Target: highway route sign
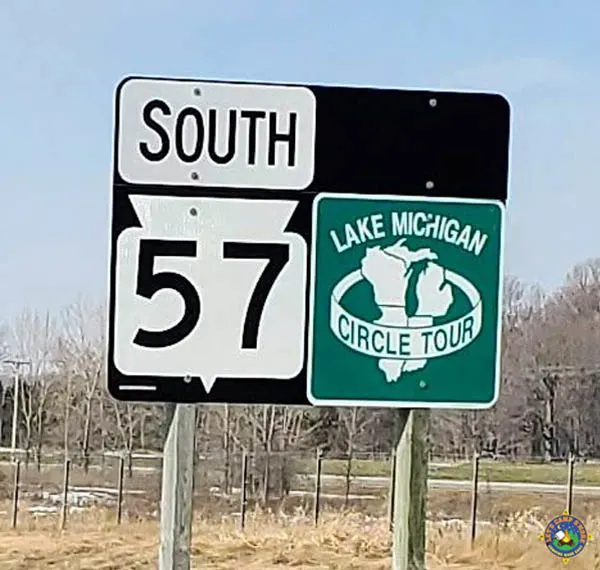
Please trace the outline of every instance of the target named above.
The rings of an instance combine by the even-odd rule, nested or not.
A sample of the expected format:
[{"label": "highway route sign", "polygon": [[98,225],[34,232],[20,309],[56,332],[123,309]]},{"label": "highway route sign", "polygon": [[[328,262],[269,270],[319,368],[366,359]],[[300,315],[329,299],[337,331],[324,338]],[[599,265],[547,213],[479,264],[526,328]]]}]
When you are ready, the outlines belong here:
[{"label": "highway route sign", "polygon": [[397,407],[490,407],[498,397],[500,369],[500,328],[504,205],[502,201],[421,197],[339,195],[322,193],[315,199],[313,221],[309,349],[309,398],[313,403],[323,405]]},{"label": "highway route sign", "polygon": [[[139,77],[127,77],[116,88],[108,327],[108,389],[115,399],[133,401],[307,405],[317,400],[354,398],[346,392],[335,395],[321,383],[341,386],[339,378],[322,379],[322,353],[309,336],[310,318],[317,324],[316,339],[329,332],[328,313],[318,294],[310,304],[311,282],[319,287],[320,275],[311,275],[311,268],[330,255],[320,208],[336,210],[344,200],[365,199],[351,204],[358,217],[387,198],[418,197],[423,203],[438,198],[505,201],[507,197],[509,109],[501,95],[486,94]],[[372,381],[380,381],[381,372],[375,365]]]}]

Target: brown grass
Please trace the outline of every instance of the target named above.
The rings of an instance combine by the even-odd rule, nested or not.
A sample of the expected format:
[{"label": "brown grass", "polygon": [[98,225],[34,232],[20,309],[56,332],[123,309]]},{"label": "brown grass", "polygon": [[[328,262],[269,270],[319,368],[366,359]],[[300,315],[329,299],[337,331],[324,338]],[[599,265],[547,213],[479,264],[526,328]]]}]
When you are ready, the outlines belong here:
[{"label": "brown grass", "polygon": [[[385,519],[372,519],[359,514],[335,515],[327,514],[317,529],[306,520],[283,519],[266,514],[254,513],[249,517],[247,530],[241,534],[233,521],[217,522],[195,521],[193,542],[193,568],[220,570],[228,569],[265,570],[288,568],[309,569],[387,570],[390,566],[390,539]],[[157,568],[158,526],[155,521],[127,522],[120,527],[114,526],[112,513],[93,511],[70,518],[69,530],[61,533],[57,530],[56,519],[36,520],[26,518],[17,531],[8,530],[5,520],[0,527],[0,570],[46,570],[50,568],[69,570],[144,570]],[[482,531],[472,551],[465,531],[447,530],[438,526],[431,527],[428,534],[428,569],[433,570],[451,569],[472,570],[552,570],[564,567],[561,561],[552,556],[538,537],[539,530],[523,528],[523,517],[516,517],[509,524]],[[569,570],[600,570],[600,545],[592,541],[579,557],[568,563]],[[592,533],[600,530],[598,522],[588,520],[588,528]]]},{"label": "brown grass", "polygon": [[[245,533],[240,533],[231,517],[222,517],[239,509],[239,497],[228,501],[209,498],[206,483],[197,489],[195,512],[204,517],[195,523],[193,543],[193,568],[220,570],[265,570],[286,568],[370,570],[390,568],[390,538],[385,518],[387,489],[363,488],[354,481],[352,493],[366,492],[381,495],[379,500],[351,502],[352,508],[363,508],[363,514],[325,514],[316,530],[307,516],[297,517],[298,512],[310,513],[312,497],[289,497],[284,506],[285,516],[277,516],[258,513],[250,515]],[[138,474],[125,479],[125,489],[144,489],[144,497],[126,495],[124,509],[127,521],[116,527],[114,509],[92,510],[70,516],[67,531],[58,532],[58,515],[35,519],[26,513],[25,497],[22,501],[17,531],[8,529],[8,514],[0,514],[0,570],[144,570],[157,568],[158,522],[148,519],[158,508],[159,474]],[[470,548],[467,530],[431,525],[428,534],[428,570],[550,570],[564,568],[562,562],[550,554],[538,536],[547,520],[561,513],[565,503],[564,495],[489,492],[484,482],[480,485],[479,515],[481,520],[493,522],[492,526],[481,524],[474,550]],[[434,518],[469,519],[470,494],[462,491],[431,491],[428,500],[428,509]],[[40,474],[33,468],[23,470],[23,489],[36,488],[59,491],[63,474],[59,468],[43,468]],[[600,510],[600,498],[575,496],[574,514],[583,519],[590,532],[600,534],[600,520],[594,520]],[[85,472],[74,466],[71,484],[117,486],[114,470]],[[600,570],[600,536],[598,542],[589,544],[582,555],[569,563],[567,570]],[[323,492],[341,492],[340,482],[324,484]],[[342,500],[323,500],[326,509],[340,509]],[[5,470],[5,497],[10,496],[11,470]],[[523,524],[534,519],[539,520],[539,529]],[[10,505],[2,501],[0,511],[10,511]],[[273,511],[282,506],[274,502]]]}]

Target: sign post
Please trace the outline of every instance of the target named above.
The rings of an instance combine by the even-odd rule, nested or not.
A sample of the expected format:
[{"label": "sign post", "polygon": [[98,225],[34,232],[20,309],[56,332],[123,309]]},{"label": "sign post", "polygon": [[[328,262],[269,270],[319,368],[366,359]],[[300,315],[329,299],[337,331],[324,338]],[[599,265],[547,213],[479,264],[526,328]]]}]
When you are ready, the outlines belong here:
[{"label": "sign post", "polygon": [[424,410],[401,409],[398,413],[399,434],[395,451],[396,471],[393,490],[394,496],[394,505],[392,531],[393,539],[392,561],[394,570],[423,570],[425,566],[427,459],[425,436],[427,429],[428,412]]},{"label": "sign post", "polygon": [[493,406],[499,391],[501,291],[504,205],[500,201],[478,200],[320,194],[313,204],[312,269],[311,273],[309,369],[308,397],[315,405],[399,407],[392,525],[394,570],[424,569],[425,544],[427,461],[426,444],[427,422],[424,407],[480,408]]},{"label": "sign post", "polygon": [[[397,570],[420,568],[424,557],[426,466],[424,435],[428,408],[486,408],[498,397],[503,222],[508,180],[509,106],[502,96],[493,94],[129,77],[117,87],[113,168],[107,380],[109,393],[118,400],[178,404],[166,447],[160,570],[189,567],[190,514],[180,502],[191,493],[189,478],[193,457],[191,411],[178,405],[200,403],[400,407],[394,506],[394,563]],[[177,538],[178,523],[187,529]]]},{"label": "sign post", "polygon": [[193,499],[194,474],[195,425],[196,411],[194,405],[178,404],[173,415],[164,447],[163,456],[160,525],[159,570],[190,570],[191,566],[190,554],[191,550],[192,511]]}]

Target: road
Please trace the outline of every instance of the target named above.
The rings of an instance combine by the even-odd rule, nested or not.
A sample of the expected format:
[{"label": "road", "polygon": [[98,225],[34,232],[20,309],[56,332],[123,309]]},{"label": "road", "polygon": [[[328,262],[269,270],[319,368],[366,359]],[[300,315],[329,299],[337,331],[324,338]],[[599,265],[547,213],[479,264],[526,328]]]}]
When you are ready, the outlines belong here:
[{"label": "road", "polygon": [[[512,482],[495,482],[479,481],[479,491],[518,493],[561,494],[566,494],[566,484],[555,484]],[[446,490],[471,491],[472,481],[466,480],[428,479],[428,486],[430,490]],[[388,477],[354,477],[352,485],[359,484],[363,487],[370,487],[379,488],[389,485]],[[575,485],[573,489],[574,494],[590,496],[600,496],[600,486]],[[344,475],[322,475],[324,481],[344,481]],[[313,478],[312,474],[305,477]]]},{"label": "road", "polygon": [[[512,482],[486,482],[479,482],[479,491],[501,492],[522,493],[557,494],[565,494],[567,489],[566,485]],[[429,488],[433,490],[456,490],[467,491],[471,489],[472,485],[472,481],[444,480],[428,480]],[[600,487],[596,486],[582,486],[578,485],[573,487],[573,494],[591,496],[600,496]]]}]

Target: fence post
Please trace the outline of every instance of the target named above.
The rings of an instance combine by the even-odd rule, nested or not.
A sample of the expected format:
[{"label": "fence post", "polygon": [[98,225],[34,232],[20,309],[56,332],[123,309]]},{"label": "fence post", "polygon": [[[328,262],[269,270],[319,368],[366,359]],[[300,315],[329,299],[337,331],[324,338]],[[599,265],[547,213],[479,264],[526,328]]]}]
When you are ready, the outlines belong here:
[{"label": "fence post", "polygon": [[229,404],[225,404],[225,422],[224,445],[225,458],[224,471],[224,491],[225,495],[229,495],[230,489],[230,472],[231,468],[230,463],[231,458],[230,453],[231,446],[230,439],[230,426],[231,422],[230,419],[231,413]]},{"label": "fence post", "polygon": [[265,455],[265,462],[263,468],[263,482],[262,480],[263,490],[262,488],[263,494],[262,499],[264,507],[267,508],[270,495],[269,493],[270,479],[271,460],[270,453],[267,449]]},{"label": "fence post", "polygon": [[13,529],[17,527],[18,509],[19,502],[20,480],[21,460],[16,460],[14,467],[13,495],[12,498],[12,515],[11,526]]},{"label": "fence post", "polygon": [[479,469],[480,455],[476,450],[473,455],[472,485],[471,510],[471,546],[473,545],[476,535],[477,517],[478,495],[478,489]]},{"label": "fence post", "polygon": [[242,456],[241,482],[240,497],[240,530],[243,531],[245,527],[245,523],[247,500],[247,479],[248,459],[248,455],[245,449]]},{"label": "fence post", "polygon": [[394,448],[391,455],[390,474],[390,481],[388,493],[388,512],[389,528],[391,532],[393,530],[393,526],[395,503],[395,495],[396,473],[396,451]]},{"label": "fence post", "polygon": [[119,458],[118,483],[117,494],[117,524],[121,524],[122,518],[123,493],[124,477],[125,459],[122,454]]},{"label": "fence post", "polygon": [[572,453],[569,453],[567,465],[568,469],[567,494],[567,510],[570,514],[572,512],[573,498],[574,474],[574,457]]},{"label": "fence post", "polygon": [[71,461],[69,459],[65,460],[64,469],[63,490],[62,505],[60,523],[60,529],[64,530],[66,526],[68,509],[68,499],[69,481]]},{"label": "fence post", "polygon": [[318,523],[320,512],[321,479],[323,455],[322,449],[318,449],[316,457],[315,476],[314,504],[314,524],[317,525]]}]

